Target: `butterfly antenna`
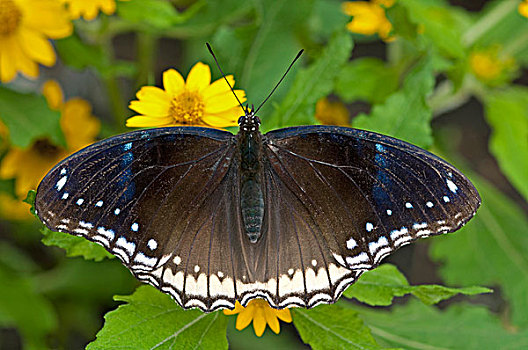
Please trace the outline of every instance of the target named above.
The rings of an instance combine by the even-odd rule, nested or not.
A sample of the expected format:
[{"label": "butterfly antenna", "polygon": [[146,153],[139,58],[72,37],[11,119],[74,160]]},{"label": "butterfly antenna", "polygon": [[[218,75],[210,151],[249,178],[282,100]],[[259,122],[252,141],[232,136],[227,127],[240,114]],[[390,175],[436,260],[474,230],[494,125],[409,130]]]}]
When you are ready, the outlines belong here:
[{"label": "butterfly antenna", "polygon": [[301,49],[288,68],[282,77],[270,93],[266,98],[259,106],[255,112],[254,110],[254,114],[256,114],[264,104],[271,96],[275,91],[281,83],[292,67],[296,61],[297,61],[304,51],[305,50]]},{"label": "butterfly antenna", "polygon": [[233,88],[227,79],[226,76],[222,70],[214,53],[209,43],[206,43],[206,45],[209,51],[213,57],[223,77],[227,83],[238,102],[241,107],[246,114],[247,114],[248,110],[248,107],[244,108],[244,107],[236,94]]}]

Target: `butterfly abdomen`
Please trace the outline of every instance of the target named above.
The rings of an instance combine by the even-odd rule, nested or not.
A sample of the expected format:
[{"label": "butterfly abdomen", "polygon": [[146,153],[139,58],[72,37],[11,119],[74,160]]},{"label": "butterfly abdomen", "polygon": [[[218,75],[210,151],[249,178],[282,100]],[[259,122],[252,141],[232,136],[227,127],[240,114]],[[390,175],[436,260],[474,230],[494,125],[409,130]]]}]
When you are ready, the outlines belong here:
[{"label": "butterfly abdomen", "polygon": [[261,180],[261,168],[260,163],[262,144],[261,135],[258,129],[253,131],[244,131],[240,132],[238,141],[240,156],[240,204],[241,214],[245,231],[251,242],[255,243],[261,235],[262,224],[264,213],[264,203]]}]

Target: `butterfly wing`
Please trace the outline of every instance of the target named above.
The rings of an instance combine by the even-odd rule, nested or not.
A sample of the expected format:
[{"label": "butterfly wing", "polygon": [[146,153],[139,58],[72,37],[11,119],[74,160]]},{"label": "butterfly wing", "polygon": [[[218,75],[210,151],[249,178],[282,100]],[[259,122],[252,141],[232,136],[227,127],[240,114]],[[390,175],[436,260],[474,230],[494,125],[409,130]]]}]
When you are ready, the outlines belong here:
[{"label": "butterfly wing", "polygon": [[348,128],[324,126],[312,126],[282,129],[266,133],[265,139],[268,235],[278,243],[270,243],[260,260],[276,266],[266,272],[262,279],[282,277],[284,288],[279,284],[277,302],[285,305],[287,296],[298,305],[312,306],[322,301],[336,300],[347,285],[354,282],[362,272],[376,267],[383,257],[400,247],[422,237],[456,231],[475,214],[480,204],[480,197],[470,181],[455,168],[427,151],[402,141],[375,133]]},{"label": "butterfly wing", "polygon": [[222,307],[234,307],[237,291],[236,280],[242,280],[248,276],[240,245],[242,236],[240,227],[237,167],[233,160],[235,139],[231,133],[211,129],[186,127],[153,129],[133,132],[103,140],[76,153],[60,163],[43,179],[37,191],[36,208],[38,215],[51,230],[71,233],[101,244],[123,262],[137,278],[150,284],[169,294],[185,308],[196,307],[209,311]]}]

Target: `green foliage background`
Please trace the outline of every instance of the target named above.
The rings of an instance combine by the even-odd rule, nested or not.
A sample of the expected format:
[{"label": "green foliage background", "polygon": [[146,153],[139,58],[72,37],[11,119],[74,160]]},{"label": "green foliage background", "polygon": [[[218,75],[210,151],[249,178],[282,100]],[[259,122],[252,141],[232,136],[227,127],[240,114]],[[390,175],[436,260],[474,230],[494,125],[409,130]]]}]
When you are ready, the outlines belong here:
[{"label": "green foliage background", "polygon": [[[75,35],[54,42],[62,66],[43,70],[41,80],[33,83],[21,79],[0,88],[0,118],[9,130],[9,140],[3,140],[1,151],[5,154],[11,146],[26,147],[43,136],[57,145],[64,145],[57,112],[51,111],[38,91],[46,77],[60,80],[67,96],[80,96],[91,101],[103,123],[102,138],[124,131],[124,120],[133,113],[125,108],[139,86],[159,83],[162,71],[173,66],[185,74],[197,60],[210,64],[215,78],[220,77],[204,43],[211,42],[226,73],[234,74],[238,87],[246,90],[250,102],[261,103],[301,47],[307,52],[260,114],[264,131],[284,126],[317,123],[314,114],[316,101],[329,95],[346,103],[355,115],[350,125],[398,137],[441,155],[467,173],[482,195],[482,206],[475,218],[456,234],[434,238],[399,251],[390,259],[410,273],[418,268],[409,263],[411,256],[415,264],[436,264],[414,280],[440,283],[412,286],[394,264],[386,264],[364,275],[335,305],[293,310],[293,325],[282,324],[279,336],[268,331],[257,339],[249,328],[241,332],[234,330],[234,317],[183,310],[167,296],[149,286],[139,286],[126,269],[102,248],[78,237],[51,232],[37,222],[17,222],[4,218],[0,223],[0,347],[47,348],[82,348],[89,342],[88,349],[131,348],[188,349],[302,348],[303,342],[315,349],[519,349],[528,348],[528,105],[527,74],[522,69],[528,62],[528,19],[517,13],[518,0],[491,1],[472,12],[443,0],[399,0],[386,11],[397,39],[384,45],[376,37],[348,33],[344,27],[350,19],[341,12],[338,0],[246,1],[222,0],[136,0],[119,2],[115,16],[100,15],[94,22],[75,21]],[[505,72],[495,81],[481,81],[471,71],[471,54],[477,50],[497,46],[502,56],[515,59],[517,69]],[[13,180],[0,180],[0,192],[13,195]],[[484,148],[478,152],[466,147]]]}]

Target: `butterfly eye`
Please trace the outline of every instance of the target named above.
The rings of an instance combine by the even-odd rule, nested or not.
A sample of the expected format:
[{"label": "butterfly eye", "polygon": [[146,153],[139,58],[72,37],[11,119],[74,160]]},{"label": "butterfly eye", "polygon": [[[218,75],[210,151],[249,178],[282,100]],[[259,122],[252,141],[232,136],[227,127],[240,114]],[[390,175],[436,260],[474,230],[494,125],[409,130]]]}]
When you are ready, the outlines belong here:
[{"label": "butterfly eye", "polygon": [[241,125],[245,117],[246,116],[241,116],[240,118],[239,116],[238,123],[240,125]]}]

